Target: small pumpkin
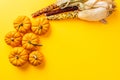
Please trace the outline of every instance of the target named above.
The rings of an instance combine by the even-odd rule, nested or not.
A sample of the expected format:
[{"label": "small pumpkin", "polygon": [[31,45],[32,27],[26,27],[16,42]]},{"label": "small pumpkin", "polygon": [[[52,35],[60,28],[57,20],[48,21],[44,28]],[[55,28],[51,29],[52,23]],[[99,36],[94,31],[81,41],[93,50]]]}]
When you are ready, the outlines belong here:
[{"label": "small pumpkin", "polygon": [[36,34],[41,35],[46,34],[44,33],[48,32],[50,25],[49,21],[45,18],[43,17],[39,18],[41,17],[39,17],[32,20],[32,28],[31,26],[32,31]]},{"label": "small pumpkin", "polygon": [[22,44],[23,48],[30,50],[34,50],[38,47],[36,46],[43,46],[39,44],[39,40],[38,36],[33,33],[28,33],[24,35],[22,40]]},{"label": "small pumpkin", "polygon": [[26,16],[18,16],[16,20],[15,18],[14,24],[14,28],[18,31],[22,33],[26,33],[31,30],[31,23],[30,19]]},{"label": "small pumpkin", "polygon": [[31,64],[35,66],[40,65],[43,61],[43,57],[42,53],[41,53],[38,51],[34,51],[30,53],[29,56],[29,61]]},{"label": "small pumpkin", "polygon": [[28,60],[29,54],[28,56],[28,51],[21,47],[17,47],[13,48],[13,50],[11,52],[9,56],[9,59],[10,63],[14,65],[15,66],[21,66],[25,64]]},{"label": "small pumpkin", "polygon": [[14,31],[10,31],[12,32],[7,33],[5,37],[5,42],[9,45],[13,47],[20,46],[22,41],[22,34],[18,32]]}]

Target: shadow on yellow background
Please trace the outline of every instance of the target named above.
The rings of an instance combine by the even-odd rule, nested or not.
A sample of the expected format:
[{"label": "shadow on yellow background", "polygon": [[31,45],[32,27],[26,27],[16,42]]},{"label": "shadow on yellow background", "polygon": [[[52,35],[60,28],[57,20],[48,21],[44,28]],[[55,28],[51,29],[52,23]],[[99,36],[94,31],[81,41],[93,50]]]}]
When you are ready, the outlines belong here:
[{"label": "shadow on yellow background", "polygon": [[13,22],[15,18],[20,15],[25,15],[31,18],[31,14],[37,10],[38,10],[56,1],[54,0],[0,0],[0,62],[1,60],[0,67],[0,79],[3,80],[120,80],[120,4],[119,6],[120,1],[116,0],[117,6],[115,13],[110,16],[107,20],[108,20],[108,24],[104,24],[97,22],[88,22],[76,19],[74,20],[51,21],[50,20],[51,26],[51,30],[50,35],[46,37],[44,36],[41,37],[41,41],[44,46],[42,47],[40,51],[44,54],[45,58],[45,64],[35,67],[27,63],[27,64],[20,68],[15,67],[9,63],[8,56],[12,48],[6,45],[4,41],[4,37],[7,32],[14,30],[13,26]]}]

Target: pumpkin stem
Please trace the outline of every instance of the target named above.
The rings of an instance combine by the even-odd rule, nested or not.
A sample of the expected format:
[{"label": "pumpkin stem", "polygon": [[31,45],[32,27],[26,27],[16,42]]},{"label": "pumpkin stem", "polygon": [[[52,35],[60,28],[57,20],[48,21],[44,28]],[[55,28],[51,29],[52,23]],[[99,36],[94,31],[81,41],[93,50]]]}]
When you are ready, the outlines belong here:
[{"label": "pumpkin stem", "polygon": [[14,38],[11,38],[11,41],[14,41]]},{"label": "pumpkin stem", "polygon": [[36,61],[38,59],[36,55],[33,55],[33,56],[35,59]]},{"label": "pumpkin stem", "polygon": [[38,29],[38,30],[43,29],[43,26],[41,24],[39,28]]},{"label": "pumpkin stem", "polygon": [[35,44],[30,41],[28,41],[28,43],[33,45],[34,46],[43,46],[40,44]]},{"label": "pumpkin stem", "polygon": [[23,27],[23,23],[21,23],[18,27],[18,30],[22,25]]},{"label": "pumpkin stem", "polygon": [[17,59],[19,59],[19,56],[17,55],[14,57]]}]

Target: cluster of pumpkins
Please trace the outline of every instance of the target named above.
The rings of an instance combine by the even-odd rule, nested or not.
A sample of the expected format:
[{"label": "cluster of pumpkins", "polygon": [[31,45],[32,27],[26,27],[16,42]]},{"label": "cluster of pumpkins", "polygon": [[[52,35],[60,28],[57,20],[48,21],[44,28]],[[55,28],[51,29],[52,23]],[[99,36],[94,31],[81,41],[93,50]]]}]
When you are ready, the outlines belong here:
[{"label": "cluster of pumpkins", "polygon": [[15,29],[15,31],[12,31],[6,34],[5,39],[5,43],[6,41],[7,45],[11,46],[13,48],[9,55],[9,59],[10,63],[14,65],[15,66],[21,66],[25,64],[25,63],[29,61],[29,63],[35,66],[39,65],[43,62],[44,58],[42,53],[39,51],[39,47],[43,45],[40,44],[40,38],[38,38],[42,35],[43,35],[48,32],[50,26],[49,21],[45,18],[40,17],[30,20],[30,18],[26,16],[20,16],[16,18],[13,24]]}]

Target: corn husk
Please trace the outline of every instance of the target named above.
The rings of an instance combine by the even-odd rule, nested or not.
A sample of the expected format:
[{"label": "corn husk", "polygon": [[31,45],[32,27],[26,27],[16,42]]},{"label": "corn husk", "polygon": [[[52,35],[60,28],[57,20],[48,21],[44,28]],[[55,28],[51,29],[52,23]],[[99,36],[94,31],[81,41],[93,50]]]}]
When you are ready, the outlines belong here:
[{"label": "corn husk", "polygon": [[115,7],[115,5],[113,0],[89,0],[82,5],[85,5],[84,8],[85,9],[79,12],[78,13],[78,17],[83,20],[90,21],[99,21],[103,23],[106,23],[105,19],[109,16],[110,16],[113,11],[114,13]]},{"label": "corn husk", "polygon": [[63,13],[50,16],[47,16],[47,19],[50,20],[59,20],[68,19],[77,18],[78,17],[77,13],[78,15],[78,11],[74,11],[70,12],[67,12]]},{"label": "corn husk", "polygon": [[65,7],[70,7],[77,6],[80,4],[78,3],[83,3],[87,1],[88,0],[57,0],[56,5],[60,7],[62,9],[67,8]]},{"label": "corn husk", "polygon": [[92,9],[80,11],[79,10],[78,15],[79,19],[85,20],[88,21],[98,21],[104,19],[108,16],[108,10],[107,12],[106,8],[101,7],[99,8]]}]

